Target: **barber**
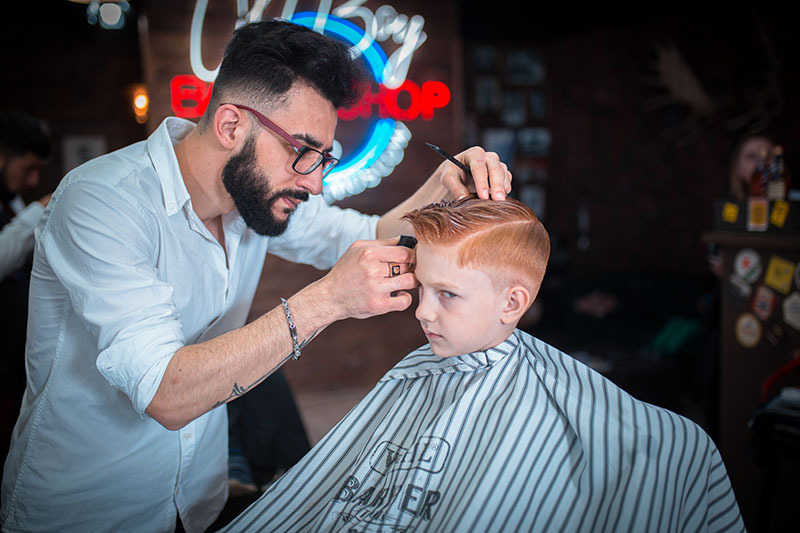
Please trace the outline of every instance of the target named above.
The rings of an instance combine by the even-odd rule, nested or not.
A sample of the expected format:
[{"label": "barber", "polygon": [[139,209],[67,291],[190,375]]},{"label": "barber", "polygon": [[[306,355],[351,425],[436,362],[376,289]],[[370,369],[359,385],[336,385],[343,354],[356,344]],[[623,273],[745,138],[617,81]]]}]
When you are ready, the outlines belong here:
[{"label": "barber", "polygon": [[[197,125],[171,116],[146,140],[89,162],[64,177],[38,225],[27,352],[29,373],[25,397],[3,477],[1,517],[4,531],[172,531],[178,518],[187,531],[204,531],[226,503],[227,471],[227,410],[217,408],[249,391],[329,324],[345,318],[363,318],[408,308],[416,281],[406,267],[391,277],[388,263],[409,264],[412,251],[395,243],[406,228],[399,216],[415,207],[475,189],[484,197],[503,198],[510,190],[511,175],[495,155],[475,146],[457,157],[470,167],[474,182],[465,183],[457,166],[444,162],[415,194],[379,218],[327,205],[321,197],[323,175],[336,163],[331,154],[338,109],[357,99],[361,72],[343,44],[290,22],[266,21],[240,27],[226,48],[207,110]],[[266,253],[331,271],[251,323],[244,326]]]}]

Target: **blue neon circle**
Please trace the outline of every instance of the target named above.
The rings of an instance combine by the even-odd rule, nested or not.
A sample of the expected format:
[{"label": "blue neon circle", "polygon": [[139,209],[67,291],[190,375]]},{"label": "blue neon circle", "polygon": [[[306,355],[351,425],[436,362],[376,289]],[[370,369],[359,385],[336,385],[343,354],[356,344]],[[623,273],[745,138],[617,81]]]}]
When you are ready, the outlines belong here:
[{"label": "blue neon circle", "polygon": [[[394,119],[389,118],[378,120],[371,126],[367,136],[354,153],[343,159],[325,179],[325,183],[329,183],[333,178],[340,179],[357,171],[371,166],[385,150],[390,140],[396,125]],[[365,34],[364,30],[344,19],[328,14],[323,29],[324,33],[337,37],[352,46],[360,42]],[[383,77],[383,73],[387,58],[384,52],[377,43],[373,40],[368,48],[362,53],[375,80],[380,84]],[[314,12],[301,12],[292,16],[292,22],[313,29],[318,14]]]}]

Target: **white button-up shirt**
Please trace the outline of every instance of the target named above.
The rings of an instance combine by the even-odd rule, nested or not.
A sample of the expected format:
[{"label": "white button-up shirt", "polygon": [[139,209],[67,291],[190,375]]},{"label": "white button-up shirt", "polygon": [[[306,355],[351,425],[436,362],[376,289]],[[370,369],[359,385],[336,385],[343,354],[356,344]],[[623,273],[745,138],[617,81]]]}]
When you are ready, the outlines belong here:
[{"label": "white button-up shirt", "polygon": [[34,201],[26,207],[21,197],[16,195],[10,203],[12,209],[15,213],[15,217],[0,230],[0,280],[22,267],[32,250],[34,243],[34,229],[44,209],[41,203]]},{"label": "white button-up shirt", "polygon": [[285,234],[275,239],[256,235],[235,211],[223,217],[226,252],[193,211],[191,199],[182,180],[173,145],[195,126],[189,121],[168,117],[148,139],[89,162],[69,173],[58,187],[38,226],[31,289],[27,354],[28,383],[3,477],[1,519],[4,531],[173,531],[177,509],[187,531],[201,531],[210,525],[223,507],[227,494],[227,409],[216,408],[177,431],[169,431],[145,414],[174,353],[183,346],[207,340],[245,324],[267,251],[289,260],[329,269],[355,239],[375,239],[377,218],[329,206],[318,196],[298,207]]}]

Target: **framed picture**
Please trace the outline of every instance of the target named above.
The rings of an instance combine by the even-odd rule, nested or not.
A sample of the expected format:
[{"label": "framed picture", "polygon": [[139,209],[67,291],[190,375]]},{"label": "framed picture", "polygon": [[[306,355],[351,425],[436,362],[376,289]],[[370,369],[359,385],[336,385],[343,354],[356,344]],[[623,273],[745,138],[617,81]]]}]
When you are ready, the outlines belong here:
[{"label": "framed picture", "polygon": [[546,195],[545,188],[540,185],[532,185],[528,184],[521,187],[519,194],[519,200],[533,210],[539,220],[544,221],[546,214]]},{"label": "framed picture", "polygon": [[526,97],[523,91],[512,90],[503,92],[503,99],[502,120],[505,125],[516,127],[524,125],[527,121]]},{"label": "framed picture", "polygon": [[488,128],[483,131],[483,140],[482,145],[488,151],[492,151],[497,153],[502,161],[506,163],[511,168],[513,168],[516,142],[516,135],[514,130],[509,128]]},{"label": "framed picture", "polygon": [[514,182],[524,184],[546,182],[548,177],[548,165],[546,159],[540,158],[518,157],[515,166],[512,170],[514,177]]},{"label": "framed picture", "polygon": [[489,112],[496,112],[500,111],[502,104],[502,98],[500,82],[496,76],[477,76],[474,81],[475,85],[475,110],[480,113]]},{"label": "framed picture", "polygon": [[507,78],[509,82],[514,84],[535,85],[539,85],[543,83],[545,79],[545,69],[542,55],[538,51],[530,49],[523,49],[519,50],[513,50],[508,53],[506,57],[506,66]]},{"label": "framed picture", "polygon": [[105,136],[101,135],[66,135],[63,139],[62,143],[63,157],[63,172],[65,174],[80,165],[107,152],[107,141]]},{"label": "framed picture", "polygon": [[538,89],[534,89],[529,92],[529,115],[532,120],[543,120],[546,115],[546,103],[544,91]]},{"label": "framed picture", "polygon": [[530,127],[528,128],[521,128],[518,132],[517,139],[519,150],[522,155],[535,156],[545,156],[549,154],[551,139],[551,133],[548,128],[540,127]]},{"label": "framed picture", "polygon": [[481,72],[496,72],[497,70],[499,53],[497,47],[490,45],[478,45],[472,47],[470,52],[471,64],[476,71]]}]

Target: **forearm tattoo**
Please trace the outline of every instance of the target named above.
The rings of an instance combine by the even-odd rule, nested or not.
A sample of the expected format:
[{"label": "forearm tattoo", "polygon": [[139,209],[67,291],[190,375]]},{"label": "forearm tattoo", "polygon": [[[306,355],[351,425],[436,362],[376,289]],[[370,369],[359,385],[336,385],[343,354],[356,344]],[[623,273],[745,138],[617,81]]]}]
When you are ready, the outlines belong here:
[{"label": "forearm tattoo", "polygon": [[[215,404],[212,408],[215,408],[225,404],[243,395],[262,382],[272,374],[293,356],[293,352],[289,354],[267,373],[248,386],[244,387],[240,386],[238,383],[234,383],[233,388],[229,396]],[[299,345],[303,348],[319,334],[320,329],[318,329]]]}]

